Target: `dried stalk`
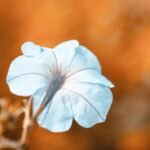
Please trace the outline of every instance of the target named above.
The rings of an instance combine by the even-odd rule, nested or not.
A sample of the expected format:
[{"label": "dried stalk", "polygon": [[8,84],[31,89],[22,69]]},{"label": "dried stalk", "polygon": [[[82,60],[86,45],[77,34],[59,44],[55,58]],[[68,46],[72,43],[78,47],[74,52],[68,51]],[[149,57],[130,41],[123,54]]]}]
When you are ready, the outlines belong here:
[{"label": "dried stalk", "polygon": [[[30,97],[27,103],[25,100],[26,105],[25,103],[24,113],[25,117],[24,115],[23,125],[23,129],[21,137],[18,141],[13,141],[3,137],[1,138],[0,139],[0,148],[10,148],[18,150],[26,150],[28,147],[28,137],[31,130],[34,125],[35,122],[37,118],[43,109],[43,107],[41,106],[38,108],[34,115],[32,115],[33,104],[32,103],[33,97]],[[22,112],[20,109],[17,113],[17,116],[19,116]]]}]

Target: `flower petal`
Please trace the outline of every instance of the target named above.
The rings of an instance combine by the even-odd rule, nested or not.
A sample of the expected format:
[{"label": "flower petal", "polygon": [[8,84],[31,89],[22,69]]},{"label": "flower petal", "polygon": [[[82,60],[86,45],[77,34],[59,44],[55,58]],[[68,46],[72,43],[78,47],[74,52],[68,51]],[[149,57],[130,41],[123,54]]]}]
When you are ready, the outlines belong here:
[{"label": "flower petal", "polygon": [[11,91],[15,94],[24,96],[28,96],[34,93],[35,91],[41,87],[46,86],[47,83],[49,82],[50,70],[52,70],[53,65],[55,65],[55,61],[54,56],[50,53],[52,52],[44,52],[43,54],[35,57],[31,57],[21,56],[14,60],[10,66],[7,77],[7,82],[9,86]]},{"label": "flower petal", "polygon": [[33,94],[38,88],[48,86],[47,81],[44,77],[43,79],[43,76],[33,75],[34,74],[30,75],[20,76],[14,79],[10,80],[7,81],[8,84],[11,92],[17,95],[22,96],[29,96]]},{"label": "flower petal", "polygon": [[21,47],[21,49],[24,55],[27,56],[35,56],[40,54],[42,50],[40,47],[40,46],[33,44],[35,43],[29,42],[25,42]]},{"label": "flower petal", "polygon": [[89,50],[86,48],[82,46],[78,46],[80,47],[76,47],[74,56],[69,66],[68,66],[70,71],[69,74],[70,75],[78,72],[83,70],[90,69],[94,69],[99,71],[100,73],[101,71],[101,69],[100,64],[98,60],[94,54]]},{"label": "flower petal", "polygon": [[74,40],[69,41],[65,42],[64,42],[55,47],[53,51],[56,56],[57,61],[58,65],[58,68],[60,68],[65,71],[67,68],[68,70],[68,65],[69,65],[75,53],[75,48],[79,46],[79,45],[78,41]]},{"label": "flower petal", "polygon": [[115,86],[105,77],[97,70],[93,69],[86,69],[78,72],[76,72],[76,73],[69,76],[67,78],[66,82],[81,82],[94,83],[99,84],[110,87],[111,88]]},{"label": "flower petal", "polygon": [[72,95],[72,99],[71,100],[73,115],[75,120],[80,126],[88,128],[91,127],[96,124],[104,121],[95,110],[96,109],[90,106],[92,105],[89,105],[89,104],[83,97],[78,95],[79,94],[73,91],[70,91],[66,89],[63,90],[66,91],[70,92],[70,95]]},{"label": "flower petal", "polygon": [[[69,129],[71,126],[73,117],[71,107],[70,99],[70,95],[66,92],[59,90],[54,97],[47,105],[42,112],[38,118],[38,122],[40,126],[49,130],[53,132],[63,132],[69,130]],[[40,95],[37,91],[34,97],[34,104],[33,106],[39,106],[40,102],[39,101],[39,100],[41,97],[41,93]],[[34,110],[34,113],[37,108],[38,107],[36,107]],[[39,103],[37,105],[38,101]]]},{"label": "flower petal", "polygon": [[75,120],[82,126],[85,127],[90,127],[99,122],[104,122],[106,118],[108,112],[112,102],[112,94],[109,88],[106,87],[98,84],[80,83],[71,83],[64,85],[63,89],[67,90],[71,92],[78,97],[74,100],[73,98],[72,101],[72,107]]}]

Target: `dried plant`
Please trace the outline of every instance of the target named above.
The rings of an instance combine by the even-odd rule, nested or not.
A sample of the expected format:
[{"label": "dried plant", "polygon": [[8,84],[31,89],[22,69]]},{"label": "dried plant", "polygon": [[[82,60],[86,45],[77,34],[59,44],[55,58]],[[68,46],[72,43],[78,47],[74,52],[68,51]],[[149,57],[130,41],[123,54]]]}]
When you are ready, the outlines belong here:
[{"label": "dried plant", "polygon": [[[17,107],[17,103],[13,105],[12,104],[8,98],[4,98],[0,99],[0,148],[10,148],[18,150],[24,150],[28,148],[28,137],[31,130],[34,124],[37,117],[41,110],[41,108],[38,109],[34,116],[32,114],[32,108],[33,110],[32,101],[32,97],[28,100],[25,99],[24,102],[23,106],[19,105]],[[12,130],[16,129],[16,123],[19,118],[22,114],[24,114],[24,118],[22,124],[22,133],[20,138],[18,139],[20,140],[13,140],[5,137],[5,132],[8,130]]]}]

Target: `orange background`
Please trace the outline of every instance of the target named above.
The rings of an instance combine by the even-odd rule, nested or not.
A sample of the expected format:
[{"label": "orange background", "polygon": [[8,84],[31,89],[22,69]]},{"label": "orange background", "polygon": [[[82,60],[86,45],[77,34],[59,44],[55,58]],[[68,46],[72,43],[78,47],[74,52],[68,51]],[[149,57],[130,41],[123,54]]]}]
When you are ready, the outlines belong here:
[{"label": "orange background", "polygon": [[76,0],[27,0],[23,1],[19,0],[0,0],[0,97],[7,95],[13,99],[17,98],[11,94],[5,82],[5,80],[9,65],[14,58],[21,54],[20,47],[23,42],[28,41],[32,41],[40,45],[52,47],[61,42],[66,40],[75,39],[79,40],[80,44],[84,45],[90,49],[96,54],[100,61],[102,66],[103,72],[116,86],[113,90],[114,94],[114,101],[111,109],[109,113],[107,122],[104,124],[99,124],[90,129],[83,129],[74,123],[73,126],[69,132],[56,134],[47,131],[36,126],[31,136],[31,150],[60,150],[73,150],[77,149],[82,150],[127,150],[149,150],[148,135],[150,114],[148,105],[150,97],[150,6],[150,0]]}]

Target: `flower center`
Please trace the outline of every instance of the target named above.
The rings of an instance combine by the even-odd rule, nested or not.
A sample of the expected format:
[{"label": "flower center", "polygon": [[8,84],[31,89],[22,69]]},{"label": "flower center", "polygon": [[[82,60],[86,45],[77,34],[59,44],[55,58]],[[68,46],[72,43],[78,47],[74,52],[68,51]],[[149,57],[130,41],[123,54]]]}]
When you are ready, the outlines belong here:
[{"label": "flower center", "polygon": [[46,91],[46,94],[44,98],[42,104],[44,108],[49,102],[51,102],[54,96],[60,88],[61,88],[65,81],[65,75],[62,74],[61,71],[57,71],[59,70],[55,71],[52,73],[51,73],[50,77],[50,81],[48,87]]}]

